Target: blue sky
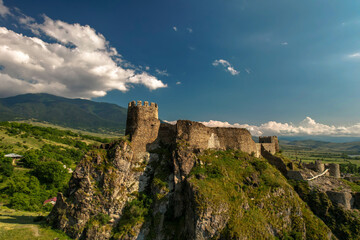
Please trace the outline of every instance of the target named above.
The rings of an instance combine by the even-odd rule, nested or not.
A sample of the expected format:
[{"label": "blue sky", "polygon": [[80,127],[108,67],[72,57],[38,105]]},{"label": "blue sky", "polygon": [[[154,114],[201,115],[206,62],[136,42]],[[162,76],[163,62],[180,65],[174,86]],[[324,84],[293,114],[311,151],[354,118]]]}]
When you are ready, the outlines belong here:
[{"label": "blue sky", "polygon": [[[54,32],[65,28],[60,24],[56,25],[56,20],[60,20],[68,31],[94,31],[88,40],[95,34],[107,43],[102,51],[118,65],[108,62],[116,70],[134,69],[119,77],[121,84],[107,80],[108,74],[100,76],[101,69],[96,71],[98,78],[93,77],[94,72],[84,72],[84,68],[74,70],[67,65],[68,76],[50,71],[45,75],[30,69],[19,74],[10,68],[20,67],[18,61],[7,62],[10,56],[3,53],[3,60],[0,80],[11,78],[0,90],[2,96],[9,95],[9,87],[14,89],[15,80],[23,81],[21,91],[10,91],[13,95],[25,92],[43,91],[67,97],[84,97],[126,106],[127,102],[134,100],[147,100],[157,102],[160,108],[160,117],[167,120],[186,119],[201,121],[217,120],[223,122],[258,125],[273,121],[298,125],[303,119],[308,125],[307,116],[329,126],[355,127],[360,121],[360,80],[360,1],[318,0],[297,1],[293,0],[249,0],[147,1],[39,1],[4,0],[3,11],[0,25],[6,28],[10,40],[16,37],[14,33],[37,38],[49,44],[59,42],[69,49],[79,48],[87,53],[95,50],[86,46],[83,35],[81,41],[66,33]],[[52,80],[50,85],[46,82],[36,85],[44,77]],[[16,46],[8,44],[10,48],[14,49],[25,42],[22,38]],[[112,55],[110,48],[115,48],[118,54]],[[63,79],[75,77],[76,83]],[[77,57],[69,56],[76,66]],[[30,63],[26,58],[21,64]],[[43,61],[50,61],[50,56]]]}]

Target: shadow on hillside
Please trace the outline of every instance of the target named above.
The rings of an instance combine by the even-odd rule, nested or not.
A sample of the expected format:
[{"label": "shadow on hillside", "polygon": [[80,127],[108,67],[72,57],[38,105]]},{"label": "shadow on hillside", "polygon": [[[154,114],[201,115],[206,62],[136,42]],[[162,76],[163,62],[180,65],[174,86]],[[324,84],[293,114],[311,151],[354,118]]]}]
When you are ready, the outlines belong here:
[{"label": "shadow on hillside", "polygon": [[36,216],[21,216],[6,214],[0,214],[0,223],[15,224],[32,224],[32,225],[36,224],[40,224],[42,222],[34,222],[34,218],[35,220]]}]

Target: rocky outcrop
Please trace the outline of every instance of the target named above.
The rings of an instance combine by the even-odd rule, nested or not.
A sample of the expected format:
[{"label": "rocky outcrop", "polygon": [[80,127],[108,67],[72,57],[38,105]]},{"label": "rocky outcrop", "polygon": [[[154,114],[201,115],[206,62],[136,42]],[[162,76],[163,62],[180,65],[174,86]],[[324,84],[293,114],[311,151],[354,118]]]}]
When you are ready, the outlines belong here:
[{"label": "rocky outcrop", "polygon": [[70,236],[74,238],[89,239],[109,239],[111,235],[111,231],[113,226],[119,219],[126,203],[136,198],[136,193],[141,192],[147,184],[148,180],[145,171],[151,159],[151,154],[144,154],[142,158],[134,159],[132,150],[128,141],[121,141],[120,142],[102,146],[102,148],[96,149],[85,156],[75,170],[69,183],[69,189],[63,194],[59,192],[56,204],[53,209],[48,218],[53,226],[64,231]]},{"label": "rocky outcrop", "polygon": [[261,143],[255,143],[248,130],[237,128],[211,128],[192,121],[180,120],[174,125],[160,122],[158,118],[158,108],[156,104],[138,101],[129,104],[126,134],[130,141],[125,139],[96,148],[88,153],[74,171],[67,191],[58,195],[58,200],[47,220],[55,227],[62,230],[75,239],[252,239],[286,238],[291,237],[298,239],[329,239],[332,235],[330,230],[308,210],[280,173],[267,162],[256,157],[264,156],[286,176],[286,165],[280,158],[273,156],[279,149],[276,137],[261,138]]},{"label": "rocky outcrop", "polygon": [[[88,153],[76,168],[69,183],[69,189],[64,193],[59,193],[57,202],[47,220],[55,227],[62,230],[75,239],[221,239],[244,239],[251,235],[246,231],[247,227],[234,235],[229,233],[238,219],[252,217],[252,212],[259,212],[264,219],[257,231],[264,231],[263,235],[255,236],[283,236],[285,230],[290,232],[297,220],[301,219],[301,225],[295,229],[306,237],[306,230],[311,223],[303,217],[305,209],[302,204],[286,185],[270,182],[274,180],[263,178],[260,172],[267,168],[280,176],[282,175],[265,163],[256,163],[260,160],[239,152],[227,153],[235,159],[229,161],[240,161],[234,166],[253,171],[250,175],[242,180],[226,174],[235,169],[226,165],[222,167],[210,164],[206,159],[213,156],[193,148],[183,139],[177,139],[177,144],[159,147],[149,152],[137,152],[133,150],[130,142],[122,140],[112,144],[104,145]],[[234,196],[230,196],[214,187],[209,197],[204,191],[203,184],[207,184],[215,176],[220,176],[218,184],[226,179],[227,184],[233,184],[237,190]],[[267,193],[254,199],[254,194],[264,188],[264,184],[269,184]],[[283,222],[273,223],[267,214],[275,219],[280,215]],[[212,193],[216,199],[220,197],[229,200],[216,202],[213,198]],[[274,204],[288,198],[285,204]]]}]

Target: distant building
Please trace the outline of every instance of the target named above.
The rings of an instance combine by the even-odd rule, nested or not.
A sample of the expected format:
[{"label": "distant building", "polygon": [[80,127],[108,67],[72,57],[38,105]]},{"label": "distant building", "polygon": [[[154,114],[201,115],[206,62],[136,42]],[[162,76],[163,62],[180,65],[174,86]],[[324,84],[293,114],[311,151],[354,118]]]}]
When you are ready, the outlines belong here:
[{"label": "distant building", "polygon": [[11,153],[9,154],[4,155],[4,157],[12,158],[12,163],[15,167],[16,163],[16,160],[18,160],[22,158],[24,156],[13,153]]},{"label": "distant building", "polygon": [[56,201],[57,201],[57,197],[54,197],[50,199],[44,201],[43,205],[45,205],[49,203],[53,205],[55,205]]}]

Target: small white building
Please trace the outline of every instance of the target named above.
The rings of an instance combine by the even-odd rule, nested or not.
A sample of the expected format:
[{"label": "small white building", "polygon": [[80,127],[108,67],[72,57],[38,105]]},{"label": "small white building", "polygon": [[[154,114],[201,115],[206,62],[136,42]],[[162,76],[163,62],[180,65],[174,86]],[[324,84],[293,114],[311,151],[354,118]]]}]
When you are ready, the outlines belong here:
[{"label": "small white building", "polygon": [[18,160],[22,158],[24,156],[13,153],[8,154],[4,155],[4,157],[12,158],[12,165],[16,166],[14,165],[16,165],[16,160]]}]

